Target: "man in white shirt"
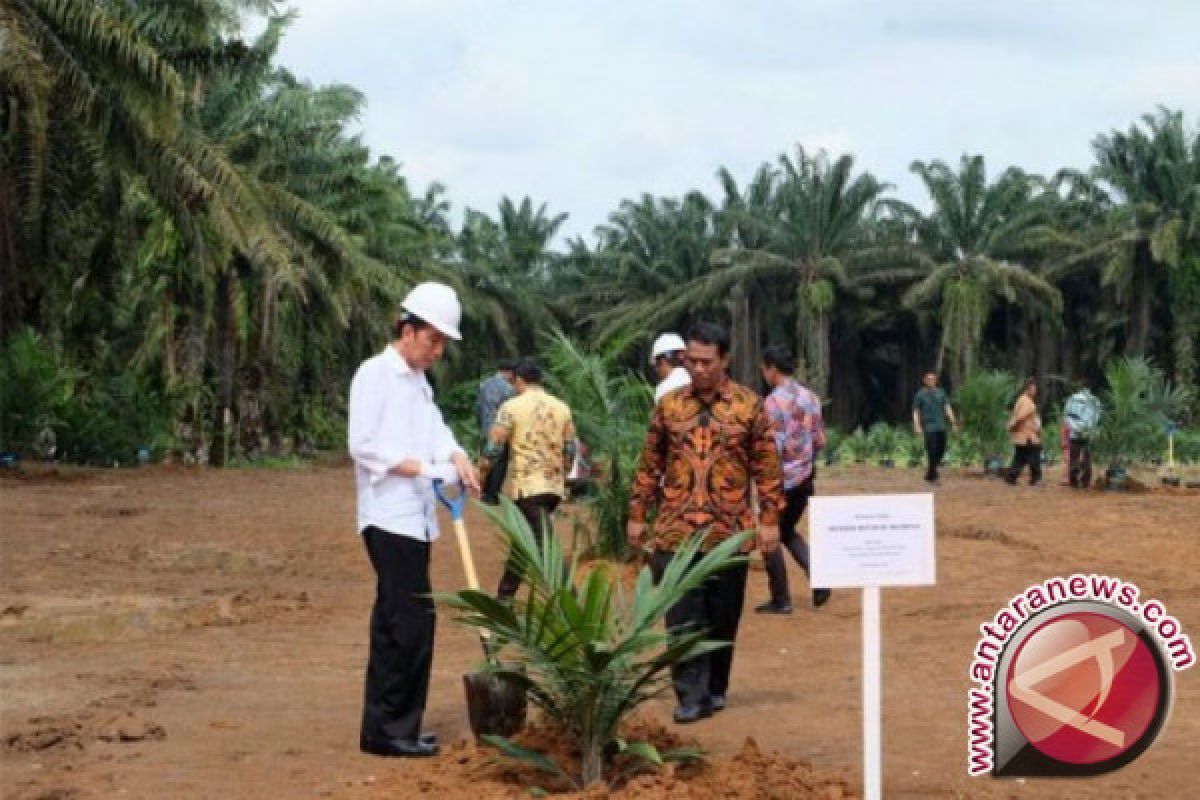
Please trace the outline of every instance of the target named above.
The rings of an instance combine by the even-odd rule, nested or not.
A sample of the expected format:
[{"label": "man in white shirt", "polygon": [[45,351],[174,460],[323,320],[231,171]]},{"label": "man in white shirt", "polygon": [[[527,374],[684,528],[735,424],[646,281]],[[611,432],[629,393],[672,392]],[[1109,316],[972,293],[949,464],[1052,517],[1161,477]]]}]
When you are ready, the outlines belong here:
[{"label": "man in white shirt", "polygon": [[348,449],[354,461],[358,498],[358,527],[377,577],[376,596],[371,618],[370,651],[366,675],[360,749],[369,754],[404,757],[431,756],[439,752],[435,734],[421,732],[433,653],[435,618],[429,574],[430,546],[438,534],[433,479],[459,482],[476,493],[479,489],[477,473],[437,409],[425,372],[442,357],[447,339],[460,340],[461,307],[452,288],[435,282],[415,286],[403,303],[404,313],[397,322],[394,342],[358,367],[349,392]]},{"label": "man in white shirt", "polygon": [[655,389],[655,404],[670,391],[691,384],[690,375],[683,365],[683,358],[686,345],[680,334],[667,332],[660,335],[652,345],[651,360],[659,382]]}]

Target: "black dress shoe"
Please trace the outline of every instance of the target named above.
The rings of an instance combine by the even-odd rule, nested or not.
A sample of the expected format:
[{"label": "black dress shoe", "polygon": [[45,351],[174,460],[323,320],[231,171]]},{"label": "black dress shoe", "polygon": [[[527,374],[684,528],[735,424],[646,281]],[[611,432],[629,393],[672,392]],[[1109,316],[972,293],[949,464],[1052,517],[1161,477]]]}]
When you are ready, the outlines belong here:
[{"label": "black dress shoe", "polygon": [[773,601],[769,601],[759,605],[755,609],[755,613],[764,613],[786,615],[793,613],[793,606],[789,603],[777,603]]},{"label": "black dress shoe", "polygon": [[827,603],[831,596],[831,590],[827,588],[823,589],[812,589],[812,600],[814,608],[819,608]]},{"label": "black dress shoe", "polygon": [[710,706],[713,713],[722,711],[726,708],[727,702],[726,695],[722,694],[715,694],[710,696]]},{"label": "black dress shoe", "polygon": [[437,755],[439,747],[436,741],[427,741],[420,737],[416,740],[406,739],[373,739],[362,737],[360,741],[360,751],[369,754],[388,757],[431,757]]},{"label": "black dress shoe", "polygon": [[439,743],[439,739],[437,734],[433,732],[421,732],[418,737],[418,742],[423,744],[437,746]]},{"label": "black dress shoe", "polygon": [[713,709],[709,704],[701,704],[703,705],[685,706],[679,706],[674,712],[674,721],[678,724],[688,724],[693,723],[701,719],[711,717]]}]

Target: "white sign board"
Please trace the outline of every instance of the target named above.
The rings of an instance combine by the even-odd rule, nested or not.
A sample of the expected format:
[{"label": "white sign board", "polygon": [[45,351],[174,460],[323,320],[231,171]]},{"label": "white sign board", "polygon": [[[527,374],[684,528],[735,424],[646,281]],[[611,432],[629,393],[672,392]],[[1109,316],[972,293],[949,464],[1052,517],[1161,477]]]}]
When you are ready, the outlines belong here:
[{"label": "white sign board", "polygon": [[863,695],[864,800],[882,800],[882,650],[880,586],[929,585],[936,583],[933,495],[921,494],[834,496],[813,497],[809,504],[811,571],[811,586],[825,588],[862,587]]},{"label": "white sign board", "polygon": [[933,494],[914,494],[833,496],[812,497],[809,507],[811,566],[811,585],[824,588],[868,587],[930,585],[936,582]]}]

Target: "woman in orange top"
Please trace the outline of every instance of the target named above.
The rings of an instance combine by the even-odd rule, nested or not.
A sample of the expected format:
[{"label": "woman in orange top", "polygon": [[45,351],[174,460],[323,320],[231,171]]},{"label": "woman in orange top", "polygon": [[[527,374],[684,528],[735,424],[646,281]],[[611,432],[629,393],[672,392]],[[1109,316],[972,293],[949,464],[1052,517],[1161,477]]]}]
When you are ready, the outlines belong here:
[{"label": "woman in orange top", "polygon": [[1006,480],[1011,486],[1015,484],[1024,466],[1028,465],[1030,469],[1030,485],[1037,485],[1041,480],[1042,475],[1041,462],[1041,421],[1035,402],[1037,391],[1037,383],[1032,377],[1025,381],[1022,391],[1018,396],[1008,423],[1010,438],[1014,446],[1014,455]]}]

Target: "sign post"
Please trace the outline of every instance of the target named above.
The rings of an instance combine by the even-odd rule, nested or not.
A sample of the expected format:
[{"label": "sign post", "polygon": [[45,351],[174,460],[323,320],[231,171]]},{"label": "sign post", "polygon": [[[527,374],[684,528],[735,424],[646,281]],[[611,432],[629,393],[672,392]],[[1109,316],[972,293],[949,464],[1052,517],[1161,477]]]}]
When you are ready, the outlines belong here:
[{"label": "sign post", "polygon": [[878,587],[870,586],[862,589],[862,638],[863,658],[862,681],[863,715],[864,795],[867,800],[879,800],[882,796],[882,690],[880,592]]},{"label": "sign post", "polygon": [[930,585],[936,582],[933,494],[927,494],[813,497],[810,502],[811,584],[823,588],[862,588],[862,619],[863,775],[865,800],[882,800],[882,681],[880,587]]}]

